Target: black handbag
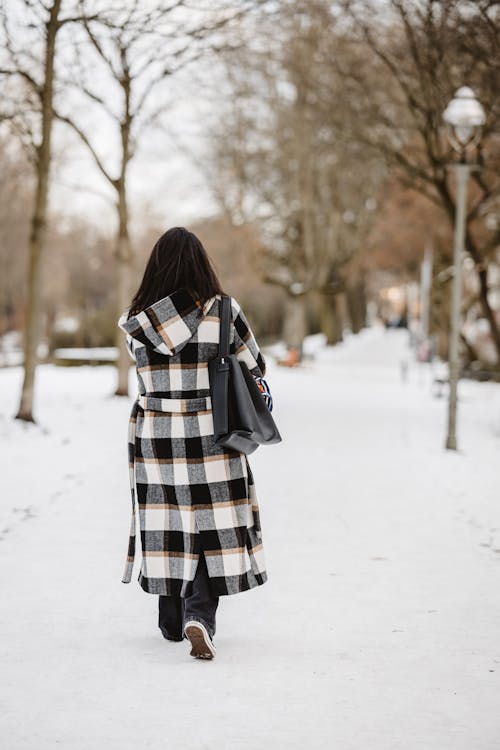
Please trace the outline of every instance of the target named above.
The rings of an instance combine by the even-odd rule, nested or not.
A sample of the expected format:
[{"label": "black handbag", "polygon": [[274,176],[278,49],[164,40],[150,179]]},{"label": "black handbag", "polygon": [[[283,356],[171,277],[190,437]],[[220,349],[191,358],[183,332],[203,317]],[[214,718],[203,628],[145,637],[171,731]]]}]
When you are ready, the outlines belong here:
[{"label": "black handbag", "polygon": [[223,294],[221,301],[220,330],[218,356],[208,362],[215,441],[217,445],[248,454],[256,450],[259,445],[277,443],[282,440],[276,425],[252,374],[245,363],[238,360],[236,354],[230,354],[231,298]]}]

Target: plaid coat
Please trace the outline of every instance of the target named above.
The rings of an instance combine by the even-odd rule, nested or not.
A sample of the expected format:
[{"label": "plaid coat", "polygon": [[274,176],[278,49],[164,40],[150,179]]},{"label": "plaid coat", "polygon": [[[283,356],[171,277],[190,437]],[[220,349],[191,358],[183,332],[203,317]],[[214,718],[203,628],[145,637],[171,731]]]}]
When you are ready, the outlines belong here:
[{"label": "plaid coat", "polygon": [[[207,361],[216,356],[218,350],[220,315],[220,295],[211,298],[203,305],[192,297],[186,289],[180,289],[129,318],[126,310],[117,323],[125,332],[129,351],[136,362],[139,394],[130,414],[128,437],[130,485],[132,500],[132,517],[128,553],[123,582],[130,582],[134,563],[137,501],[142,551],[142,560],[138,581],[147,593],[186,597],[190,594],[200,552],[204,551],[212,591],[216,595],[234,594],[263,584],[267,578],[264,559],[258,506],[252,474],[246,455],[217,446],[214,441]],[[244,361],[254,375],[265,375],[265,362],[244,314],[236,300],[232,299],[231,351]]]}]

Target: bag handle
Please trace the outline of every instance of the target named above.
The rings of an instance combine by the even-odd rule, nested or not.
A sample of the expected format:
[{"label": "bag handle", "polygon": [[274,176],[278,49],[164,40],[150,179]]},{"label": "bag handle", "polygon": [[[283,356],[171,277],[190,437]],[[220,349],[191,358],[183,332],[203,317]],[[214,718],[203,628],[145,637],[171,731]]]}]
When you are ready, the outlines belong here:
[{"label": "bag handle", "polygon": [[220,327],[219,346],[218,353],[220,357],[228,356],[230,352],[230,333],[231,311],[231,298],[224,294],[221,299]]}]

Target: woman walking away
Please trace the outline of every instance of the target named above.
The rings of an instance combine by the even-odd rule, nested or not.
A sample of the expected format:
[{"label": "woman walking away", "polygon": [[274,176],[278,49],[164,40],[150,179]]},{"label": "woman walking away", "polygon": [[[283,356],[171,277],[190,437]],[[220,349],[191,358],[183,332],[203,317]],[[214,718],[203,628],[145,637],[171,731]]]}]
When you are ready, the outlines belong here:
[{"label": "woman walking away", "polygon": [[[128,349],[136,364],[139,394],[133,406],[129,422],[129,467],[132,502],[132,518],[127,561],[123,582],[131,581],[135,550],[135,507],[137,499],[142,555],[138,581],[145,592],[159,596],[159,628],[168,641],[190,640],[193,657],[208,659],[215,657],[214,638],[219,597],[242,592],[265,583],[266,578],[259,513],[252,473],[245,454],[215,444],[207,363],[218,354],[221,302],[223,291],[200,239],[184,228],[172,228],[159,238],[146,265],[143,279],[129,309],[122,314],[117,324],[125,331]],[[230,351],[258,378],[265,374],[265,362],[239,303],[231,297]]]}]

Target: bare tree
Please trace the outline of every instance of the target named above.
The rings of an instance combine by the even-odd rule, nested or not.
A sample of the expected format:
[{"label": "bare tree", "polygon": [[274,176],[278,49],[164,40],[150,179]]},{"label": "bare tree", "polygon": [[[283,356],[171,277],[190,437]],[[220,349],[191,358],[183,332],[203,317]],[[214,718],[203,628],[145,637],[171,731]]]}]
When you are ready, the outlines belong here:
[{"label": "bare tree", "polygon": [[[95,57],[77,67],[74,79],[85,96],[111,123],[118,137],[120,146],[118,158],[113,166],[103,155],[90,128],[62,106],[57,113],[59,119],[71,126],[88,149],[101,174],[114,191],[117,216],[115,253],[117,276],[116,312],[120,313],[129,305],[131,293],[132,248],[130,234],[130,212],[128,196],[128,179],[129,167],[147,130],[159,122],[169,103],[167,81],[181,69],[226,44],[221,35],[224,29],[229,28],[251,9],[264,3],[257,0],[245,0],[236,7],[231,2],[201,3],[196,11],[190,10],[182,0],[169,0],[151,5],[135,0],[118,9],[97,14],[95,2],[81,2],[81,13],[91,19],[84,23],[85,36]],[[121,332],[117,329],[118,366],[117,395],[127,395],[130,360]],[[94,83],[96,65],[105,71],[107,83],[98,86]]]},{"label": "bare tree", "polygon": [[52,154],[51,145],[54,116],[54,104],[56,52],[56,43],[61,30],[68,23],[74,20],[74,15],[62,16],[62,0],[54,0],[48,3],[24,1],[20,2],[23,20],[18,36],[11,26],[7,7],[3,4],[1,8],[2,33],[5,51],[0,67],[0,76],[7,80],[8,93],[3,102],[2,119],[8,120],[26,148],[35,173],[34,202],[29,239],[29,255],[24,344],[24,377],[19,408],[16,417],[26,421],[34,421],[33,414],[34,389],[41,311],[41,274],[46,233],[51,158]]},{"label": "bare tree", "polygon": [[360,247],[368,231],[375,202],[374,195],[384,171],[380,158],[369,158],[367,150],[347,137],[342,116],[344,105],[336,96],[332,82],[331,54],[334,20],[324,3],[296,3],[282,15],[271,46],[273,53],[255,48],[232,55],[228,62],[228,82],[231,92],[214,140],[215,165],[220,177],[219,198],[236,222],[245,220],[259,225],[268,248],[263,274],[268,281],[284,288],[288,295],[287,328],[284,333],[289,344],[299,347],[306,332],[306,300],[312,291],[319,293],[321,323],[330,343],[337,340],[341,331],[337,296],[347,291],[345,276],[349,263]]},{"label": "bare tree", "polygon": [[500,3],[490,0],[389,0],[383,3],[366,0],[346,0],[343,5],[350,23],[345,25],[341,42],[343,53],[331,58],[343,83],[340,93],[351,109],[351,132],[353,137],[381,155],[398,176],[401,184],[419,192],[442,209],[451,223],[454,219],[455,209],[454,187],[447,165],[454,159],[444,133],[442,115],[447,103],[460,85],[472,85],[488,115],[479,161],[481,169],[473,174],[472,200],[467,217],[466,248],[475,266],[479,291],[479,303],[482,314],[488,321],[493,341],[500,359],[500,323],[491,304],[489,266],[494,263],[500,247],[500,225],[496,219],[500,202],[500,180],[497,175],[500,152],[500,109],[498,101],[500,32]]}]

